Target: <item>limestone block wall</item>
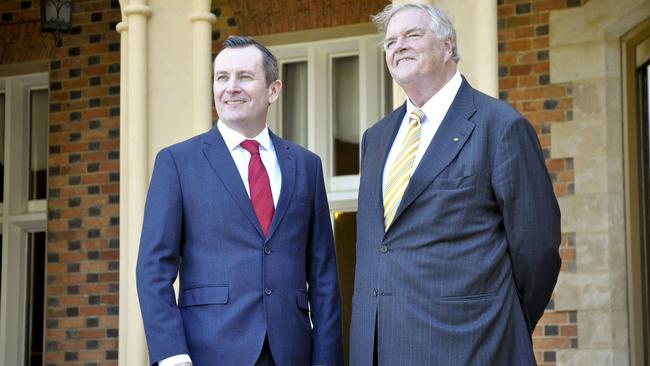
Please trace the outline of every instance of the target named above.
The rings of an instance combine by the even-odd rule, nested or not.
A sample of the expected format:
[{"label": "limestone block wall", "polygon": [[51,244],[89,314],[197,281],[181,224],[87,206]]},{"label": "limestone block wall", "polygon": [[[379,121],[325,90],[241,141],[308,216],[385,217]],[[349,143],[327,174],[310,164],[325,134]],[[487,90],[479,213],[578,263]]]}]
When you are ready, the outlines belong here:
[{"label": "limestone block wall", "polygon": [[572,159],[575,177],[574,194],[560,197],[563,231],[575,233],[575,271],[562,273],[556,288],[554,306],[557,311],[575,311],[577,318],[578,337],[576,348],[557,351],[557,365],[630,365],[628,332],[627,275],[624,205],[623,133],[621,49],[620,36],[650,15],[650,2],[641,0],[592,0],[581,8],[554,11],[550,14],[549,31],[550,79],[552,83],[565,83],[571,85],[573,101],[572,119],[565,123],[552,125],[550,129],[550,158],[555,159]]},{"label": "limestone block wall", "polygon": [[[549,18],[551,11],[561,9],[582,9],[587,1],[554,1],[498,0],[498,47],[499,98],[511,104],[529,120],[537,132],[546,160],[556,196],[561,198],[573,196],[575,183],[573,158],[569,155],[556,157],[551,155],[551,128],[564,125],[573,118],[574,108],[573,87],[571,83],[553,80],[550,76],[549,37]],[[579,335],[577,328],[578,317],[575,309],[567,308],[558,309],[555,304],[552,299],[533,334],[535,356],[539,365],[548,366],[556,364],[558,350],[577,348]],[[562,273],[572,273],[576,271],[576,259],[575,234],[571,228],[563,227],[563,235],[560,251],[562,259]]]}]

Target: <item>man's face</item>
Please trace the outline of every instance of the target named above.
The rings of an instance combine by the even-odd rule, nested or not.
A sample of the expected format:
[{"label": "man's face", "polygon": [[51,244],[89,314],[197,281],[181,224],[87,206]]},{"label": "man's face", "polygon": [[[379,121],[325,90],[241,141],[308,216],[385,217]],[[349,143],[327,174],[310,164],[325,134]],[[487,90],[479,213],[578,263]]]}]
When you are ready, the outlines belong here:
[{"label": "man's face", "polygon": [[239,126],[254,126],[262,128],[266,122],[268,108],[278,97],[281,85],[280,81],[274,81],[271,85],[267,85],[264,71],[261,51],[252,46],[237,48],[227,48],[221,51],[215,59],[213,88],[216,108],[220,119],[230,127],[235,129]]},{"label": "man's face", "polygon": [[436,80],[444,75],[445,64],[451,62],[452,50],[451,40],[440,40],[431,30],[430,25],[431,19],[426,11],[419,9],[405,9],[392,16],[388,25],[384,42],[387,66],[394,80],[403,87],[413,83]]}]

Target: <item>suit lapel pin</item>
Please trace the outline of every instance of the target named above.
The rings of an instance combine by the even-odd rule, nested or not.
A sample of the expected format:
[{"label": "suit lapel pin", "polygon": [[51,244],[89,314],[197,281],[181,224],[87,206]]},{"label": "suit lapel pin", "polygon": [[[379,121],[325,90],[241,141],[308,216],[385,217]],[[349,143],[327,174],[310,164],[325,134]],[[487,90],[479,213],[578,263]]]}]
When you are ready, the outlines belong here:
[{"label": "suit lapel pin", "polygon": [[458,139],[460,138],[457,137],[453,138],[454,143],[455,142],[458,142],[460,140]]}]

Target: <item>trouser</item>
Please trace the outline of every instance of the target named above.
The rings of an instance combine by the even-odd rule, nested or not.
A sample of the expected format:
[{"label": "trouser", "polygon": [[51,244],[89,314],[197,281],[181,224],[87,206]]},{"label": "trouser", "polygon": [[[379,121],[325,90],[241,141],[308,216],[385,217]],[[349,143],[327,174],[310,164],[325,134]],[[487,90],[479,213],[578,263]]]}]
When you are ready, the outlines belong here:
[{"label": "trouser", "polygon": [[271,351],[268,340],[268,336],[269,335],[265,336],[264,344],[259,357],[257,361],[254,366],[276,366],[272,356]]},{"label": "trouser", "polygon": [[376,318],[375,325],[374,337],[373,356],[373,366],[378,366],[379,362],[378,361],[378,331],[377,326],[378,318]]}]

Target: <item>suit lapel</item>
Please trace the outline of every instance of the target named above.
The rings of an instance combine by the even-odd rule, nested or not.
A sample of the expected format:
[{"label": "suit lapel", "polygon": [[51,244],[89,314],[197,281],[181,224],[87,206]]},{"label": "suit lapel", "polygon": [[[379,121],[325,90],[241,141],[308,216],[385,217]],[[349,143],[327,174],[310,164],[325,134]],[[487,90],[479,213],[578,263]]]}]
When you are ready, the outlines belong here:
[{"label": "suit lapel", "polygon": [[424,190],[456,156],[469,138],[476,124],[469,120],[476,111],[473,101],[473,90],[463,77],[460,89],[426,151],[411,178],[398,208],[393,222],[397,221],[400,215]]},{"label": "suit lapel", "polygon": [[203,147],[203,153],[218,177],[222,181],[223,185],[230,194],[235,202],[258,232],[260,235],[264,236],[251,202],[236,166],[218,129],[215,125],[206,136]]},{"label": "suit lapel", "polygon": [[267,242],[275,232],[287,210],[293,196],[295,186],[296,164],[296,157],[288,144],[284,141],[275,135],[269,130],[269,133],[273,143],[281,173],[281,191],[273,218],[266,240]]},{"label": "suit lapel", "polygon": [[368,147],[365,148],[377,153],[370,156],[382,157],[370,159],[370,165],[368,171],[370,178],[369,182],[375,182],[372,193],[374,198],[375,206],[377,213],[381,219],[382,227],[384,222],[383,193],[383,170],[392,144],[398,131],[406,110],[406,102],[404,104],[387,116],[387,123],[384,129],[381,133],[381,140],[375,150]]}]

